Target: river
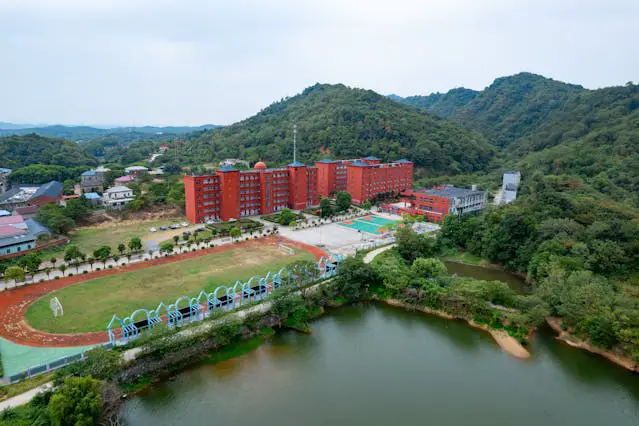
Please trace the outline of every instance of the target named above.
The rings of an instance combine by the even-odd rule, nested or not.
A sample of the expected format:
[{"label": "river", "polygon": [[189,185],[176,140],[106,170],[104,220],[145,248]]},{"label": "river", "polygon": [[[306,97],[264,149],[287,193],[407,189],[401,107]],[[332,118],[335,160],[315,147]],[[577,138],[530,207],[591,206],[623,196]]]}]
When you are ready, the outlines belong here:
[{"label": "river", "polygon": [[503,353],[487,333],[469,327],[464,323],[376,304],[336,309],[312,323],[313,333],[308,335],[287,331],[277,334],[257,349],[243,356],[213,365],[198,366],[179,374],[174,380],[161,383],[126,402],[123,413],[128,424],[153,426],[186,424],[197,425],[315,426],[334,425],[366,426],[387,425],[486,426],[601,426],[636,426],[639,422],[639,377],[589,353],[568,347],[556,341],[549,330],[543,328],[534,339],[531,359],[522,362]]}]

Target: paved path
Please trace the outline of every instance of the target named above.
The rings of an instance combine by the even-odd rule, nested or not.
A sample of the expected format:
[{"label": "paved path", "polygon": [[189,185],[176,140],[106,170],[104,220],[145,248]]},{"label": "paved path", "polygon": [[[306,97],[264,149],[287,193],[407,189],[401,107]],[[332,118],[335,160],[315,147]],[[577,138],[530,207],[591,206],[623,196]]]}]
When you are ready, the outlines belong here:
[{"label": "paved path", "polygon": [[375,257],[379,254],[388,250],[396,246],[396,244],[392,244],[390,245],[378,248],[366,254],[363,260],[364,263],[371,263]]},{"label": "paved path", "polygon": [[5,410],[14,408],[23,405],[27,403],[32,399],[39,393],[51,389],[53,386],[53,382],[49,382],[44,384],[23,393],[15,396],[6,400],[0,402],[0,413]]}]

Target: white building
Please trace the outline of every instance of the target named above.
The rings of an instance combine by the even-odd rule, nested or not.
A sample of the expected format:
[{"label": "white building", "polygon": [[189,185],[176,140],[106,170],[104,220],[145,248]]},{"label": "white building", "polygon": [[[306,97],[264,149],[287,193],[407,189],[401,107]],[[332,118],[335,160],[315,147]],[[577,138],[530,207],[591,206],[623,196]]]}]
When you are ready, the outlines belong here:
[{"label": "white building", "polygon": [[501,200],[501,204],[508,204],[516,199],[521,177],[519,171],[507,171],[503,173],[502,193]]},{"label": "white building", "polygon": [[106,209],[111,210],[120,210],[127,206],[129,203],[135,199],[133,192],[130,188],[123,186],[113,186],[115,187],[108,188],[103,195],[102,199],[102,203]]}]

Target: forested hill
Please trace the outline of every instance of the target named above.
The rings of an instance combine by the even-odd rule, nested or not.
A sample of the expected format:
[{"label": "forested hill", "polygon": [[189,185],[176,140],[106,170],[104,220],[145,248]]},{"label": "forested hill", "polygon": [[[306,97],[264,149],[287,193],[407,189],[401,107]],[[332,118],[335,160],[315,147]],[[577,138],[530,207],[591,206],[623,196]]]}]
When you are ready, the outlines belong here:
[{"label": "forested hill", "polygon": [[97,160],[90,155],[77,144],[73,142],[61,139],[44,137],[34,134],[18,136],[0,137],[0,167],[14,169],[33,164],[37,164],[56,165],[68,167],[77,166],[92,166],[97,165]]},{"label": "forested hill", "polygon": [[305,162],[327,157],[340,158],[374,155],[386,161],[407,158],[415,162],[417,167],[430,174],[471,172],[484,168],[492,157],[493,150],[486,138],[424,111],[395,102],[370,90],[354,89],[341,85],[323,85],[317,84],[290,98],[274,103],[254,116],[224,128],[207,131],[193,135],[186,146],[180,146],[177,153],[173,152],[167,158],[179,158],[182,164],[201,164],[227,157],[236,157],[255,161],[259,159],[275,164],[286,164],[292,160],[293,123],[298,125],[298,158]]},{"label": "forested hill", "polygon": [[499,78],[481,92],[463,88],[454,89],[444,94],[437,93],[426,96],[414,96],[395,99],[413,106],[423,108],[440,116],[457,120],[469,128],[480,131],[490,137],[494,145],[505,146],[522,137],[534,133],[551,118],[554,113],[573,109],[575,100],[582,94],[589,91],[580,86],[560,82],[530,73],[520,73],[513,76]]},{"label": "forested hill", "polygon": [[446,94],[436,94],[424,97],[394,98],[404,102],[419,105],[486,135],[492,143],[498,146],[505,146],[504,165],[522,170],[540,170],[547,174],[576,174],[601,191],[618,199],[631,198],[638,204],[639,178],[639,85],[630,84],[594,90],[588,90],[578,86],[559,82],[529,73],[522,73],[511,77],[499,78],[488,88],[471,96],[464,90],[456,89]]}]

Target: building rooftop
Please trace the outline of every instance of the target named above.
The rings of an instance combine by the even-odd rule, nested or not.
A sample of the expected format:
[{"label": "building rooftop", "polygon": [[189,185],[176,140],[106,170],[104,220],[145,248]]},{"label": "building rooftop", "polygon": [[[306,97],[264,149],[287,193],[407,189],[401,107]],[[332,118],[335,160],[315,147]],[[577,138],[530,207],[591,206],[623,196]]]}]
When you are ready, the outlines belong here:
[{"label": "building rooftop", "polygon": [[24,232],[18,235],[6,236],[3,237],[0,233],[0,246],[4,246],[4,247],[23,243],[36,240],[35,236],[29,232]]},{"label": "building rooftop", "polygon": [[126,168],[125,167],[125,171],[146,171],[150,170],[146,167],[142,166],[131,166]]},{"label": "building rooftop", "polygon": [[425,189],[417,192],[427,193],[426,194],[434,196],[446,197],[455,198],[468,196],[470,195],[484,193],[484,191],[480,190],[475,190],[463,188],[459,188],[452,186],[443,186],[439,188]]},{"label": "building rooftop", "polygon": [[109,188],[104,192],[107,193],[113,193],[120,192],[131,191],[131,189],[125,186],[114,186]]},{"label": "building rooftop", "polygon": [[401,159],[394,162],[398,163],[412,163],[412,161],[405,159]]},{"label": "building rooftop", "polygon": [[7,211],[9,210],[0,209],[0,217],[9,216],[11,215],[11,212]]},{"label": "building rooftop", "polygon": [[349,164],[350,166],[365,167],[372,166],[361,161],[357,160]]},{"label": "building rooftop", "polygon": [[372,156],[367,156],[369,157],[364,157],[363,160],[376,161],[380,160],[379,158]]},{"label": "building rooftop", "polygon": [[39,222],[34,219],[26,219],[25,222],[28,228],[30,233],[36,236],[38,236],[42,234],[51,234],[50,230]]},{"label": "building rooftop", "polygon": [[89,170],[82,173],[81,176],[92,176],[96,175],[96,171],[94,170]]},{"label": "building rooftop", "polygon": [[12,171],[11,169],[5,168],[0,168],[0,173],[4,174],[11,173]]},{"label": "building rooftop", "polygon": [[22,186],[20,187],[15,187],[1,195],[0,196],[0,202],[7,203],[16,203],[25,202],[32,198],[35,193],[37,192],[38,188],[37,186]]},{"label": "building rooftop", "polygon": [[322,159],[315,162],[322,163],[327,163],[329,164],[337,162],[334,160],[326,159]]},{"label": "building rooftop", "polygon": [[122,183],[124,183],[132,181],[135,179],[133,176],[128,176],[122,176],[115,179],[115,182]]},{"label": "building rooftop", "polygon": [[304,167],[305,165],[306,164],[296,161],[289,164],[288,165],[288,166],[295,167]]},{"label": "building rooftop", "polygon": [[24,221],[23,217],[19,215],[16,215],[12,216],[8,216],[0,217],[0,226],[5,225],[15,225],[23,223]]},{"label": "building rooftop", "polygon": [[62,195],[63,191],[63,184],[59,182],[55,181],[51,181],[39,187],[36,192],[32,197],[35,198],[42,196],[46,196],[54,198],[58,198]]}]

